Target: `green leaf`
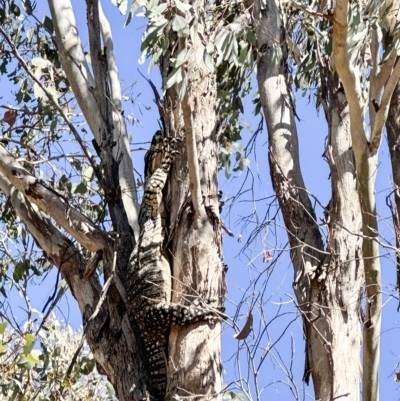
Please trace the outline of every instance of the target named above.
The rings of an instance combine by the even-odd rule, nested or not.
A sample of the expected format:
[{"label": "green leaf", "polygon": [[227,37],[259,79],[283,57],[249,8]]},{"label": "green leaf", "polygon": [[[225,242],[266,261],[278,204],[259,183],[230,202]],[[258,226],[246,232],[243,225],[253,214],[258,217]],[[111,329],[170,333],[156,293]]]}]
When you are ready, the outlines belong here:
[{"label": "green leaf", "polygon": [[33,36],[35,32],[36,31],[32,28],[31,27],[28,31],[26,37],[27,35],[27,39],[29,43],[31,41]]},{"label": "green leaf", "polygon": [[145,54],[150,53],[153,47],[157,45],[159,38],[163,37],[163,32],[164,28],[169,22],[163,17],[159,17],[161,18],[156,18],[146,32],[142,40],[141,51]]},{"label": "green leaf", "polygon": [[349,23],[349,27],[352,29],[358,28],[361,22],[361,17],[360,10],[358,7],[351,10],[354,11],[350,14]]},{"label": "green leaf", "polygon": [[245,62],[249,48],[248,43],[244,41],[241,41],[239,45],[240,45],[239,63],[241,65],[243,65]]},{"label": "green leaf", "polygon": [[24,337],[25,341],[25,345],[23,347],[24,354],[29,354],[33,348],[34,345],[36,341],[36,337],[32,334],[31,333],[27,333]]},{"label": "green leaf", "polygon": [[14,269],[13,276],[14,281],[19,282],[23,277],[26,272],[28,272],[30,265],[30,264],[29,260],[25,260],[20,262],[19,262],[15,265]]},{"label": "green leaf", "polygon": [[363,40],[368,33],[368,29],[367,27],[361,31],[357,33],[352,37],[351,36],[351,41],[354,42],[358,43]]},{"label": "green leaf", "polygon": [[62,387],[67,388],[71,387],[71,382],[69,378],[68,377],[64,377],[62,381]]},{"label": "green leaf", "polygon": [[59,346],[57,346],[54,350],[51,356],[53,357],[51,358],[56,358],[60,356],[61,354],[61,347]]},{"label": "green leaf", "polygon": [[93,370],[95,366],[95,362],[93,358],[84,357],[81,359],[80,366],[80,372],[85,375],[86,375],[90,374]]},{"label": "green leaf", "polygon": [[52,34],[54,30],[53,22],[52,19],[46,16],[45,16],[42,24],[48,33]]},{"label": "green leaf", "polygon": [[130,23],[133,16],[136,11],[141,7],[146,5],[147,1],[148,0],[134,0],[132,4],[126,20],[124,24],[124,28],[125,27]]},{"label": "green leaf", "polygon": [[78,184],[73,184],[72,187],[72,193],[78,194],[82,194],[82,195],[87,193],[88,191],[87,185],[82,182]]},{"label": "green leaf", "polygon": [[160,49],[159,47],[155,53],[154,53],[152,58],[150,62],[148,67],[147,72],[150,73],[150,72],[157,63],[159,59],[163,53],[163,50],[160,46]]},{"label": "green leaf", "polygon": [[246,167],[250,166],[250,160],[246,158],[241,158],[239,162],[239,168],[242,172]]},{"label": "green leaf", "polygon": [[8,323],[7,321],[3,321],[5,322],[0,322],[0,335],[4,335],[5,331],[7,327]]},{"label": "green leaf", "polygon": [[223,57],[223,59],[227,61],[227,59],[228,61],[231,54],[233,48],[233,44],[235,40],[233,33],[229,31],[227,36],[226,36],[222,45]]},{"label": "green leaf", "polygon": [[167,89],[171,87],[176,83],[180,83],[182,80],[182,74],[181,67],[178,68],[173,70],[171,74],[167,77],[165,85]]},{"label": "green leaf", "polygon": [[107,391],[107,395],[111,398],[115,398],[115,394],[116,395],[114,387],[107,381],[106,380],[105,386],[106,384]]},{"label": "green leaf", "polygon": [[178,55],[175,62],[174,63],[174,68],[177,68],[184,64],[190,57],[193,51],[191,48],[184,48]]},{"label": "green leaf", "polygon": [[238,53],[238,44],[235,36],[233,34],[232,43],[232,50],[231,59],[235,65],[235,66],[239,66]]},{"label": "green leaf", "polygon": [[49,65],[49,61],[39,57],[36,57],[31,60],[32,65],[39,68],[45,68]]},{"label": "green leaf", "polygon": [[234,145],[235,147],[239,153],[243,153],[243,145],[239,142],[235,142]]},{"label": "green leaf", "polygon": [[33,5],[32,2],[29,0],[24,0],[22,1],[23,7],[25,11],[28,15],[32,15],[33,12],[36,4],[34,3]]},{"label": "green leaf", "polygon": [[177,9],[184,13],[188,11],[193,11],[193,9],[192,5],[180,2],[181,1],[175,0],[175,5]]},{"label": "green leaf", "polygon": [[224,146],[221,146],[220,148],[220,152],[226,155],[230,155],[231,154],[231,150]]},{"label": "green leaf", "polygon": [[224,43],[227,36],[228,36],[229,32],[226,28],[221,28],[221,30],[217,36],[215,42],[215,46],[217,49],[218,53],[223,53],[223,43]]},{"label": "green leaf", "polygon": [[252,101],[252,102],[255,106],[253,113],[255,116],[259,114],[261,110],[261,102],[259,92],[257,91],[254,95]]},{"label": "green leaf", "polygon": [[6,351],[6,350],[3,345],[1,341],[0,344],[0,355],[4,354]]},{"label": "green leaf", "polygon": [[229,401],[233,401],[237,400],[241,401],[245,399],[246,399],[245,395],[241,393],[234,393],[233,391],[229,391],[224,394],[223,399]]},{"label": "green leaf", "polygon": [[112,0],[112,4],[113,4],[118,8],[122,15],[126,15],[125,14],[127,10],[128,1],[126,0]]},{"label": "green leaf", "polygon": [[254,31],[249,31],[247,34],[247,40],[251,45],[256,46],[257,44],[257,40],[256,35]]},{"label": "green leaf", "polygon": [[53,133],[55,132],[57,125],[58,121],[57,118],[54,118],[51,123],[50,128],[50,132]]},{"label": "green leaf", "polygon": [[178,37],[184,38],[189,36],[189,27],[185,19],[179,15],[175,15],[172,22],[172,29],[176,32],[177,32]]},{"label": "green leaf", "polygon": [[143,50],[140,57],[138,61],[139,64],[142,65],[145,63],[147,56],[148,52],[146,48],[145,50]]},{"label": "green leaf", "polygon": [[151,9],[151,14],[158,14],[160,15],[164,13],[168,6],[168,4],[167,3],[163,3],[159,5],[152,10]]},{"label": "green leaf", "polygon": [[21,13],[20,9],[13,1],[10,5],[10,12],[16,16],[17,17],[19,17]]},{"label": "green leaf", "polygon": [[208,43],[205,47],[204,49],[203,58],[205,65],[210,72],[213,73],[215,69],[214,64],[213,53],[214,55],[214,47],[212,43]]},{"label": "green leaf", "polygon": [[40,364],[41,362],[41,361],[30,354],[26,355],[21,355],[19,360],[18,363],[19,366],[23,366],[28,369],[31,369],[35,366],[33,365]]},{"label": "green leaf", "polygon": [[94,170],[92,166],[84,166],[82,169],[82,175],[85,182],[91,182],[94,176]]},{"label": "green leaf", "polygon": [[282,51],[281,46],[278,45],[274,43],[272,45],[272,59],[275,65],[279,64],[282,59],[283,55]]},{"label": "green leaf", "polygon": [[148,10],[152,10],[158,6],[159,2],[159,0],[148,0],[148,2],[146,6],[146,7]]}]

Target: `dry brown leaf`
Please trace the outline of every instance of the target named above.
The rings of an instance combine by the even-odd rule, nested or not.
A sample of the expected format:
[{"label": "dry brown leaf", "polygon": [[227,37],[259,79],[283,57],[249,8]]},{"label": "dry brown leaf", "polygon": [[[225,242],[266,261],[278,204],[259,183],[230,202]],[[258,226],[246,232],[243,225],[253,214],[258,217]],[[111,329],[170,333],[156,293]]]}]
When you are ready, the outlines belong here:
[{"label": "dry brown leaf", "polygon": [[4,113],[3,121],[10,125],[11,128],[15,123],[16,121],[16,116],[17,114],[15,110],[10,109]]},{"label": "dry brown leaf", "polygon": [[242,340],[248,337],[249,334],[251,333],[253,324],[253,316],[251,312],[249,312],[246,323],[245,324],[241,331],[239,333],[235,334],[234,338],[238,340]]}]

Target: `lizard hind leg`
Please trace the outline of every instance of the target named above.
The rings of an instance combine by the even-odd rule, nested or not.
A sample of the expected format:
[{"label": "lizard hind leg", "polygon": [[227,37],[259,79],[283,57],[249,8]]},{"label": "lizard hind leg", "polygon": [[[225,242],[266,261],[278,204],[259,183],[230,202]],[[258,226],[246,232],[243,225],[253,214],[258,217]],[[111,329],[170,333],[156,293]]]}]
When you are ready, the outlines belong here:
[{"label": "lizard hind leg", "polygon": [[148,312],[148,317],[158,323],[159,327],[169,327],[169,325],[185,325],[202,321],[208,321],[212,322],[217,320],[227,318],[223,314],[224,308],[219,308],[215,309],[201,304],[197,306],[187,306],[179,304],[169,303],[161,303],[151,307]]}]

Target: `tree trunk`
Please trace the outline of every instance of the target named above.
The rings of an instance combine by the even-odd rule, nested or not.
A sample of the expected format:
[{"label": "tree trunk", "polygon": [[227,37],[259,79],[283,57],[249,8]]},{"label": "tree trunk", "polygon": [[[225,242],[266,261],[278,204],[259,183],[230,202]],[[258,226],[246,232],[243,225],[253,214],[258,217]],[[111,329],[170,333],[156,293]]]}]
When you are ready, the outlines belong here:
[{"label": "tree trunk", "polygon": [[[218,139],[216,134],[218,126],[217,110],[218,106],[215,74],[209,72],[205,67],[202,60],[204,47],[199,39],[193,48],[193,54],[184,73],[187,84],[186,94],[181,100],[178,95],[182,84],[177,84],[166,91],[164,102],[164,118],[167,132],[179,136],[183,134],[183,145],[173,168],[170,188],[171,258],[173,275],[172,288],[172,302],[187,305],[200,300],[209,307],[221,310],[225,293],[225,279],[222,261],[222,247],[219,221],[218,166]],[[167,401],[179,398],[192,397],[197,400],[222,399],[222,370],[220,351],[221,324],[218,318],[214,321],[198,323],[188,326],[172,326],[169,337]],[[170,39],[169,49],[173,49],[175,41],[180,41],[174,54],[168,53],[161,59],[161,72],[164,84],[171,69],[171,59],[183,49],[185,44],[183,39],[177,39],[175,32],[166,32]],[[200,20],[204,9],[203,1],[191,2]],[[208,36],[208,32],[202,32],[204,38]]]},{"label": "tree trunk", "polygon": [[[223,303],[225,289],[222,264],[221,234],[218,221],[217,152],[217,143],[215,137],[215,120],[209,117],[215,115],[215,95],[203,96],[197,87],[191,94],[192,100],[198,104],[199,118],[194,123],[194,128],[200,177],[200,185],[205,214],[197,217],[192,200],[187,198],[194,195],[190,188],[187,158],[189,153],[183,148],[174,172],[174,179],[171,186],[171,220],[174,225],[172,232],[173,287],[172,302],[187,304],[200,299],[212,308],[219,308]],[[222,399],[222,367],[220,359],[220,347],[221,325],[217,319],[214,323],[198,323],[188,327],[172,326],[169,341],[168,387],[167,400],[174,400],[176,396],[185,397],[196,396],[195,400]],[[206,78],[204,84],[208,84]]]},{"label": "tree trunk", "polygon": [[326,218],[328,222],[328,246],[327,250],[330,254],[327,258],[326,302],[329,311],[327,320],[331,322],[332,352],[332,366],[333,384],[331,394],[335,397],[345,396],[350,400],[360,400],[360,364],[359,360],[361,341],[360,314],[361,302],[364,280],[364,274],[362,254],[362,219],[361,208],[358,194],[354,155],[352,151],[348,105],[343,92],[336,90],[331,91],[329,138],[327,154],[331,172],[332,190],[332,198],[326,213]]},{"label": "tree trunk", "polygon": [[344,94],[337,94],[330,102],[330,122],[329,127],[330,143],[328,147],[329,161],[332,173],[332,199],[327,212],[329,235],[326,252],[311,203],[308,197],[300,170],[298,142],[292,103],[285,73],[287,58],[286,47],[282,45],[283,57],[276,62],[274,46],[285,43],[285,32],[281,17],[281,12],[274,1],[270,0],[264,7],[261,1],[256,2],[255,15],[259,22],[258,33],[258,46],[261,53],[258,60],[257,75],[261,101],[267,123],[269,143],[269,157],[272,180],[278,198],[289,237],[294,274],[294,289],[300,311],[303,317],[306,342],[306,356],[305,381],[312,374],[316,399],[326,401],[345,396],[350,400],[359,400],[359,356],[361,336],[359,320],[359,311],[363,277],[361,254],[361,215],[354,168],[354,157],[351,148],[349,116]]}]

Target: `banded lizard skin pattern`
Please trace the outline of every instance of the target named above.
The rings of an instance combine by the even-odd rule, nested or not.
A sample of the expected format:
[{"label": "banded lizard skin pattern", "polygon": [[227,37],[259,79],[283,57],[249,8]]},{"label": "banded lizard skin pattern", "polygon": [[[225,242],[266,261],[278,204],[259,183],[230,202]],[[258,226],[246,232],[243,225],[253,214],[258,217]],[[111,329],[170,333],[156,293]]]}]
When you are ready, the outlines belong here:
[{"label": "banded lizard skin pattern", "polygon": [[166,213],[163,198],[163,190],[167,181],[171,165],[177,153],[176,146],[179,140],[175,138],[163,138],[162,131],[157,131],[153,138],[152,145],[145,157],[145,170],[146,177],[144,195],[139,215],[140,233],[138,242],[133,252],[127,277],[128,300],[129,308],[140,331],[146,354],[148,373],[153,394],[157,400],[164,400],[167,376],[167,342],[169,329],[172,324],[183,325],[201,320],[214,320],[218,317],[216,311],[206,307],[199,303],[192,306],[187,306],[171,303],[171,271],[168,252],[166,248]]}]

